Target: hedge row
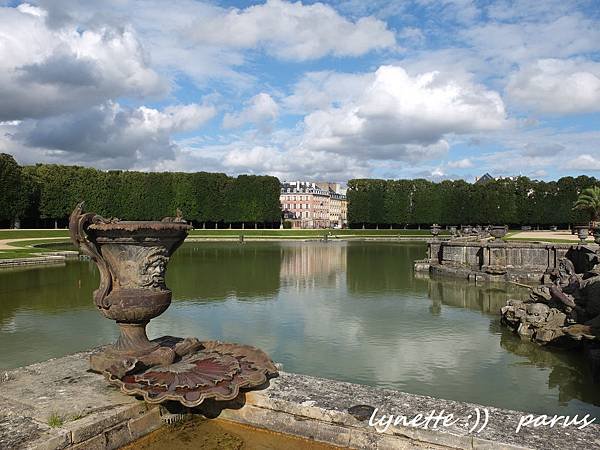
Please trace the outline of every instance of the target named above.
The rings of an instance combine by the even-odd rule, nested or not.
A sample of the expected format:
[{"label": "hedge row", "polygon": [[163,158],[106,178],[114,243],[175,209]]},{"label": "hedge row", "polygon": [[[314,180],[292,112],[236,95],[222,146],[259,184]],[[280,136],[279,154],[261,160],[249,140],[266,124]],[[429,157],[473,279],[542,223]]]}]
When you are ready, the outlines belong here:
[{"label": "hedge row", "polygon": [[20,167],[9,154],[0,154],[0,220],[11,221],[17,218],[34,226],[36,221],[49,222],[59,221],[62,226],[78,201],[85,200],[87,211],[92,211],[107,217],[117,217],[130,220],[153,220],[168,216],[174,216],[177,208],[181,209],[185,218],[198,223],[273,223],[282,220],[279,200],[280,186],[279,180],[275,177],[242,175],[235,178],[219,173],[138,172],[134,171],[103,171],[86,167],[43,164]]},{"label": "hedge row", "polygon": [[548,182],[531,180],[526,177],[488,181],[483,183],[470,184],[462,180],[434,183],[423,179],[409,180],[356,179],[348,181],[348,220],[352,227],[380,225],[430,225],[434,223],[449,225],[472,224],[506,224],[515,226],[530,225],[563,225],[586,222],[589,218],[585,212],[572,210],[573,205],[581,191],[587,187],[598,185],[598,180],[592,177],[563,177],[557,181]]}]

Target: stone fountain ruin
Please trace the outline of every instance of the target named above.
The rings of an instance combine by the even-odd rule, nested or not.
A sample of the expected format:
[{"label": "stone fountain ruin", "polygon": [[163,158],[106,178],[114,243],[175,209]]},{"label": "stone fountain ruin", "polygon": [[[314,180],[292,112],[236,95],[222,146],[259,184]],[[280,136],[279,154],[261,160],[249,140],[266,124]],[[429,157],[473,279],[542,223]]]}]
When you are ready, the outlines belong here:
[{"label": "stone fountain ruin", "polygon": [[511,328],[523,338],[544,345],[562,346],[571,349],[582,349],[590,362],[593,378],[600,383],[600,248],[596,245],[588,245],[568,254],[572,257],[559,257],[557,267],[547,271],[543,278],[542,284],[535,287],[531,287],[529,297],[525,299],[510,299],[501,311],[502,323]]},{"label": "stone fountain ruin", "polygon": [[270,358],[261,350],[251,346],[215,341],[200,341],[194,337],[185,338],[166,336],[150,341],[146,333],[146,325],[170,306],[172,294],[165,284],[165,275],[169,258],[183,242],[192,227],[184,221],[179,210],[176,218],[166,218],[161,221],[121,221],[117,219],[106,219],[93,213],[85,213],[81,202],[70,215],[69,228],[72,243],[94,261],[100,272],[100,286],[93,294],[93,300],[100,313],[118,323],[120,335],[116,343],[94,353],[90,359],[91,370],[105,375],[110,383],[118,386],[125,394],[141,396],[151,404],[173,399],[188,407],[198,406],[206,399],[231,400],[238,396],[240,389],[262,386],[268,379],[277,375],[277,370]]}]

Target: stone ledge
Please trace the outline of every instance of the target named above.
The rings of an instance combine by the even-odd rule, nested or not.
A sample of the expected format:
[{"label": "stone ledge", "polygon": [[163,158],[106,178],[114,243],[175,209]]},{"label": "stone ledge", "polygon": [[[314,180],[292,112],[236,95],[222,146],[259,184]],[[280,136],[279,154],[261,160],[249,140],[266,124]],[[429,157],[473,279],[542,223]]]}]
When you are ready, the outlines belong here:
[{"label": "stone ledge", "polygon": [[[210,417],[216,417],[351,448],[364,449],[420,449],[424,448],[493,449],[587,449],[600,447],[600,425],[590,425],[582,430],[575,428],[525,428],[517,434],[515,429],[520,418],[524,413],[489,407],[490,420],[486,428],[479,433],[469,433],[470,424],[465,419],[478,408],[483,411],[484,406],[415,395],[402,392],[282,372],[265,389],[244,394],[230,403],[208,402],[192,411]],[[159,408],[122,394],[107,384],[103,377],[87,371],[90,352],[83,352],[6,372],[0,383],[0,448],[53,450],[66,448],[105,449],[118,448],[158,428],[162,424]],[[432,411],[450,413],[463,420],[447,428],[427,429],[393,425],[381,434],[368,424],[368,414],[353,416],[348,409],[359,404],[378,408],[377,419],[383,414],[406,415],[409,419],[418,414],[427,415]],[[62,417],[65,423],[55,428],[48,426],[48,418],[53,413]]]},{"label": "stone ledge", "polygon": [[35,265],[56,264],[64,264],[66,259],[64,255],[51,255],[47,256],[32,257],[22,258],[0,259],[0,268],[7,267],[15,267]]},{"label": "stone ledge", "polygon": [[[321,429],[331,426],[344,428],[360,435],[369,434],[371,439],[394,438],[399,445],[432,446],[466,449],[520,449],[524,448],[541,449],[587,449],[600,446],[600,426],[593,424],[582,430],[575,428],[525,428],[518,434],[514,432],[520,418],[525,413],[490,407],[486,407],[490,414],[489,425],[480,433],[469,433],[469,424],[463,421],[445,429],[426,429],[398,426],[389,428],[385,433],[378,433],[368,425],[368,420],[358,420],[348,413],[349,408],[356,405],[369,405],[378,409],[377,418],[383,414],[405,415],[411,418],[418,414],[426,415],[432,411],[450,413],[464,420],[478,408],[482,411],[484,407],[479,405],[410,394],[401,392],[295,374],[281,373],[279,378],[271,380],[271,386],[263,391],[250,392],[246,396],[246,406],[238,410],[225,410],[224,417],[232,421],[238,416],[240,421],[261,427],[261,421],[274,422],[273,426],[292,426],[293,418],[307,418],[321,422]],[[249,406],[270,412],[258,420],[259,414],[252,415],[243,411]],[[358,445],[354,448],[374,448],[369,445]],[[350,445],[339,442],[331,442],[340,445]],[[275,417],[275,411],[282,417]]]}]

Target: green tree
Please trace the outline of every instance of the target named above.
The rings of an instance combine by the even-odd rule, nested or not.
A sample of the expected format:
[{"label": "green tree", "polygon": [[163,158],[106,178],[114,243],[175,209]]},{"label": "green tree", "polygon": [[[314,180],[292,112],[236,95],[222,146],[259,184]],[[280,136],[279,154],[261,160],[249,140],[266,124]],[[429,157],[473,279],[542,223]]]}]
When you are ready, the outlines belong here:
[{"label": "green tree", "polygon": [[573,209],[578,210],[582,210],[587,212],[592,221],[597,221],[600,217],[600,187],[595,186],[584,189],[577,199],[574,205]]},{"label": "green tree", "polygon": [[0,220],[6,220],[10,221],[12,226],[15,220],[21,218],[27,209],[28,203],[27,204],[28,197],[26,193],[23,189],[23,181],[22,170],[12,156],[4,153],[0,153]]},{"label": "green tree", "polygon": [[440,222],[441,212],[441,198],[439,186],[437,184],[424,179],[417,179],[412,181],[411,202],[411,223],[421,225],[429,225]]},{"label": "green tree", "polygon": [[359,226],[371,222],[369,214],[369,200],[368,185],[371,180],[365,179],[354,179],[348,181],[347,199],[348,203],[348,221],[350,226]]},{"label": "green tree", "polygon": [[384,222],[391,225],[395,224],[402,225],[408,224],[410,219],[410,206],[411,184],[410,180],[387,180],[385,187],[384,210],[385,211]]},{"label": "green tree", "polygon": [[385,180],[373,179],[367,184],[367,189],[368,211],[369,223],[376,225],[385,224],[389,216],[386,212],[386,186],[387,182]]}]

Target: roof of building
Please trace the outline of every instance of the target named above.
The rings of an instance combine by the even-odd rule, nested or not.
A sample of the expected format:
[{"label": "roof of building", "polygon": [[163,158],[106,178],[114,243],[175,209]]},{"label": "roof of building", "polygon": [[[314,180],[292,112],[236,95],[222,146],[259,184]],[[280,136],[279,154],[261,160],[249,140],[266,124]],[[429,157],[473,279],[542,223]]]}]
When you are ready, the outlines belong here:
[{"label": "roof of building", "polygon": [[489,181],[493,181],[494,179],[489,173],[485,173],[484,175],[476,179],[475,184],[481,184]]}]

